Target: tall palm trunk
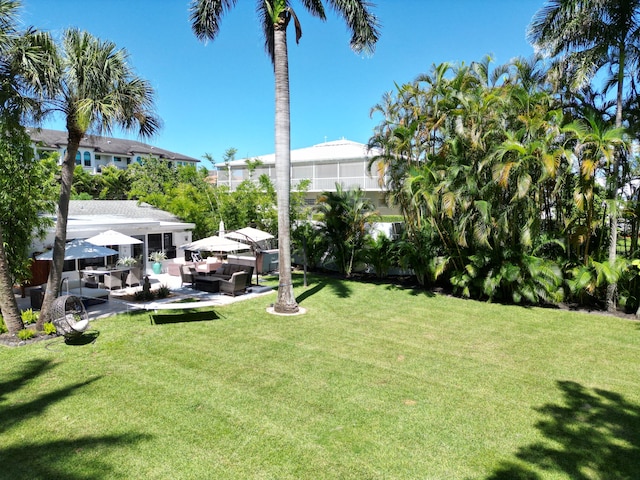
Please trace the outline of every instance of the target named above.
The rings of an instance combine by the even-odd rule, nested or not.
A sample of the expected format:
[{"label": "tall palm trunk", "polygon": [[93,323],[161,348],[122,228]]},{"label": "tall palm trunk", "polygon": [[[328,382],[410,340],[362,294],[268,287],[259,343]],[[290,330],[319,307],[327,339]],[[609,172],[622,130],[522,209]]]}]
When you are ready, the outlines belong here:
[{"label": "tall palm trunk", "polygon": [[[617,202],[619,183],[620,158],[621,152],[617,151],[614,155],[612,170],[611,187],[610,197],[613,201],[610,216],[610,227],[608,259],[611,266],[615,264],[617,257],[618,210]],[[615,125],[617,129],[622,127],[623,98],[624,88],[624,73],[626,53],[623,40],[619,48],[619,57],[616,104],[616,116]],[[612,312],[616,310],[616,297],[617,283],[613,282],[607,286],[606,297],[606,306],[608,311]]]},{"label": "tall palm trunk", "polygon": [[274,306],[274,310],[279,313],[296,313],[299,309],[294,296],[292,282],[291,265],[290,226],[290,103],[287,40],[286,31],[288,19],[284,18],[275,26],[274,37],[275,108],[275,153],[278,220],[279,266],[279,284],[277,301]]},{"label": "tall palm trunk", "polygon": [[8,264],[4,247],[4,233],[0,225],[0,309],[6,326],[10,334],[15,334],[24,328],[24,325],[21,316],[13,291],[13,282],[9,271]]},{"label": "tall palm trunk", "polygon": [[69,207],[75,164],[75,158],[82,138],[84,134],[80,129],[72,126],[67,121],[67,127],[69,133],[67,151],[62,165],[60,194],[58,203],[52,266],[48,279],[46,291],[36,329],[42,330],[44,323],[50,320],[52,303],[59,294],[60,286],[64,264],[65,249]]}]

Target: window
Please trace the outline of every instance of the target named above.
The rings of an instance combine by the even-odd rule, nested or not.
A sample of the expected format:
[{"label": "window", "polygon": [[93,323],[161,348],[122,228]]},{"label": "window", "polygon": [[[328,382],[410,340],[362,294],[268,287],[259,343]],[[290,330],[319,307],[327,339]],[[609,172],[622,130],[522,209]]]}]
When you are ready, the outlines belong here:
[{"label": "window", "polygon": [[363,167],[363,163],[344,163],[340,165],[340,178],[347,177],[360,177],[364,175]]},{"label": "window", "polygon": [[176,248],[173,244],[173,234],[171,233],[164,233],[163,236],[164,251],[169,259],[176,258]]},{"label": "window", "polygon": [[292,166],[292,178],[297,179],[312,179],[313,175],[313,166],[309,165],[303,166]]},{"label": "window", "polygon": [[160,234],[148,234],[147,240],[148,250],[149,255],[150,253],[158,251],[162,251],[162,235]]},{"label": "window", "polygon": [[81,153],[78,151],[76,155],[75,162],[76,165],[81,165]]},{"label": "window", "polygon": [[115,162],[120,162],[122,161],[121,157],[113,157]]},{"label": "window", "polygon": [[316,178],[331,178],[333,179],[338,178],[338,165],[334,163],[330,164],[320,164],[316,165]]},{"label": "window", "polygon": [[86,167],[90,167],[91,165],[91,156],[90,152],[86,151],[84,153],[84,166]]},{"label": "window", "polygon": [[101,158],[101,156],[97,154],[94,156],[96,160],[100,160]]}]

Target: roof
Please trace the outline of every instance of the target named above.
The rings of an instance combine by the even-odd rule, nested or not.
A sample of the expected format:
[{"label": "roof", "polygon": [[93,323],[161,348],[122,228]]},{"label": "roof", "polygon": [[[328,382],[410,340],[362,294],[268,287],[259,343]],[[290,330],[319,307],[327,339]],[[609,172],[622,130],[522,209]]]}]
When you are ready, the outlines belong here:
[{"label": "roof", "polygon": [[[367,145],[353,141],[343,139],[335,141],[326,142],[303,148],[291,150],[291,163],[315,162],[331,161],[333,162],[342,160],[347,161],[370,159],[370,158],[379,154],[379,150],[375,149],[369,150]],[[237,160],[228,163],[232,166],[245,166],[247,160],[259,160],[264,164],[275,164],[275,154],[269,154],[260,156]],[[223,162],[216,163],[216,167],[222,167],[227,165]]]},{"label": "roof", "polygon": [[[91,148],[97,153],[101,153],[126,156],[145,155],[152,155],[157,157],[175,161],[179,161],[200,162],[200,160],[178,153],[166,150],[137,141],[117,138],[93,135],[85,135],[80,143],[80,148]],[[68,133],[65,131],[30,128],[28,132],[32,140],[36,143],[48,148],[58,149],[66,147],[68,143]]]},{"label": "roof", "polygon": [[69,217],[90,216],[109,216],[124,217],[128,219],[145,219],[166,222],[182,222],[179,218],[168,212],[156,208],[144,202],[139,204],[136,200],[70,200],[69,207]]}]

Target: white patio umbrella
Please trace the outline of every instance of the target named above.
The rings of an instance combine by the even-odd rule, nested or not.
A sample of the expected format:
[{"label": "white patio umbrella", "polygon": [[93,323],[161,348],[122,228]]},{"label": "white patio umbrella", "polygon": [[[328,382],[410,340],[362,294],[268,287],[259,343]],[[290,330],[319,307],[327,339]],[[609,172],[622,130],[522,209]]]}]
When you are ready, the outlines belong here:
[{"label": "white patio umbrella", "polygon": [[218,236],[223,237],[225,237],[225,225],[223,220],[221,220],[220,219]]},{"label": "white patio umbrella", "polygon": [[246,244],[229,239],[214,235],[186,244],[179,246],[185,250],[196,251],[227,252],[246,250],[250,250],[250,246]]},{"label": "white patio umbrella", "polygon": [[114,230],[108,230],[99,234],[89,238],[86,241],[96,245],[106,246],[109,245],[126,245],[139,244],[143,243],[142,240],[123,234]]},{"label": "white patio umbrella", "polygon": [[[65,253],[64,260],[74,260],[104,257],[119,254],[116,250],[102,246],[96,245],[80,239],[76,239],[69,242],[65,245]],[[38,260],[53,260],[53,249],[34,257]],[[82,286],[80,281],[80,293],[82,293]],[[78,278],[80,279],[80,273],[78,270]]]}]

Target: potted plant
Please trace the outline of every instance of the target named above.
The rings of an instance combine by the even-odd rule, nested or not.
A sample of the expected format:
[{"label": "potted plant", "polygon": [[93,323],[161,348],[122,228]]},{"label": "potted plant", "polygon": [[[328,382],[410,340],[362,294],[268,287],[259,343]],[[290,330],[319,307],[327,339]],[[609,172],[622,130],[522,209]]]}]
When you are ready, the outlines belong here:
[{"label": "potted plant", "polygon": [[137,261],[135,258],[131,257],[122,257],[118,259],[117,264],[118,265],[129,267],[132,267],[136,265]]},{"label": "potted plant", "polygon": [[154,262],[152,267],[154,274],[160,274],[162,265],[161,262],[167,258],[166,253],[163,251],[155,251],[157,252],[153,252],[149,255],[149,259],[153,262]]}]

